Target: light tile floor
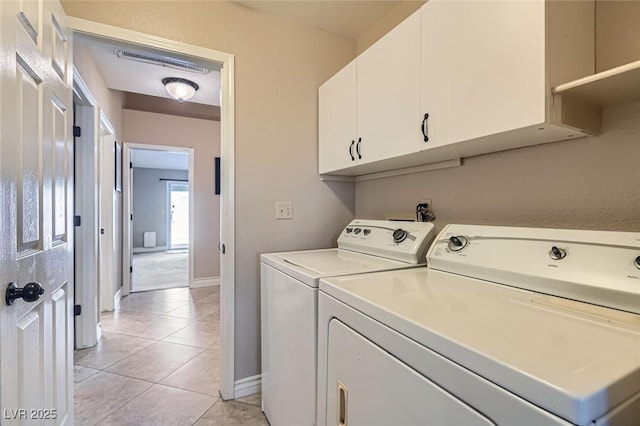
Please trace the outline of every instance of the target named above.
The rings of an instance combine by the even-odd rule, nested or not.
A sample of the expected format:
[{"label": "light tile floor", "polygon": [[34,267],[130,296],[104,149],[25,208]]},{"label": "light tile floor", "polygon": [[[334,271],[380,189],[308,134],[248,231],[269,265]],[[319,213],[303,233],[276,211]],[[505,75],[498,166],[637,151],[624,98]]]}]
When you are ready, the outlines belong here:
[{"label": "light tile floor", "polygon": [[267,426],[268,422],[261,411],[259,394],[226,402],[220,400],[218,391],[220,358],[219,335],[219,287],[193,289],[183,288],[134,293],[123,299],[117,310],[102,316],[103,337],[96,347],[75,351],[74,379],[75,383],[75,425],[180,425]]}]

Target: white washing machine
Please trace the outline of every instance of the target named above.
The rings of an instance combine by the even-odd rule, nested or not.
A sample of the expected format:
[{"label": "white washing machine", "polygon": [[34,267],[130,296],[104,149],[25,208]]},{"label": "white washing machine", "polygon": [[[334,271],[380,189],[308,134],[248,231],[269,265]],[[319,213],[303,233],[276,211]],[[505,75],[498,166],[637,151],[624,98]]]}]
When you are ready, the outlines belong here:
[{"label": "white washing machine", "polygon": [[338,239],[338,248],[318,250],[265,254],[261,255],[261,312],[262,408],[272,426],[301,426],[314,425],[316,420],[317,315],[318,285],[320,278],[369,272],[422,267],[428,246],[436,235],[432,223],[353,220],[342,232]]},{"label": "white washing machine", "polygon": [[318,425],[362,426],[389,425],[640,425],[640,233],[627,233],[454,225],[444,228],[429,250],[426,268],[321,279],[319,301],[318,388]]}]

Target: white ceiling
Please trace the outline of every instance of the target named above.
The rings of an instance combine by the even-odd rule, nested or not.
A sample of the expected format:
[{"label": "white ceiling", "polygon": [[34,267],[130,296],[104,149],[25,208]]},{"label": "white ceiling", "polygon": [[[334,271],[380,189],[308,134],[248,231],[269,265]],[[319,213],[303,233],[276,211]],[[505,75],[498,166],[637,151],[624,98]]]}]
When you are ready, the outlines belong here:
[{"label": "white ceiling", "polygon": [[[173,54],[144,47],[97,38],[81,34],[74,34],[74,43],[86,47],[90,52],[108,88],[122,91],[172,99],[165,90],[161,80],[166,77],[176,77],[188,79],[198,84],[200,88],[188,102],[220,106],[220,74],[218,65],[183,55]],[[160,65],[139,62],[117,57],[117,50],[125,50],[136,53],[141,53],[188,62],[192,64],[204,67],[210,70],[207,74],[203,74],[181,69],[176,69]]]},{"label": "white ceiling", "polygon": [[349,38],[356,39],[368,28],[379,20],[402,1],[395,0],[391,1],[383,0],[351,0],[347,1],[325,0],[300,0],[278,1],[252,0],[234,0],[238,4],[267,13],[286,17],[324,30],[342,35]]},{"label": "white ceiling", "polygon": [[[220,106],[220,69],[218,64],[210,63],[191,57],[138,46],[133,44],[122,43],[81,34],[74,34],[74,43],[86,47],[92,56],[108,88],[128,92],[171,99],[160,80],[166,77],[176,77],[188,79],[198,84],[200,88],[189,102],[215,106]],[[351,0],[347,1],[325,0],[300,0],[278,1],[250,0],[234,0],[238,4],[270,14],[281,16],[354,39],[389,12],[393,7],[401,2],[397,0]],[[209,72],[205,74],[153,64],[143,63],[117,57],[117,50],[124,50],[183,61],[208,68]]]},{"label": "white ceiling", "polygon": [[183,152],[174,152],[140,149],[133,149],[131,158],[133,167],[145,168],[169,169],[174,170],[188,170],[188,154]]}]

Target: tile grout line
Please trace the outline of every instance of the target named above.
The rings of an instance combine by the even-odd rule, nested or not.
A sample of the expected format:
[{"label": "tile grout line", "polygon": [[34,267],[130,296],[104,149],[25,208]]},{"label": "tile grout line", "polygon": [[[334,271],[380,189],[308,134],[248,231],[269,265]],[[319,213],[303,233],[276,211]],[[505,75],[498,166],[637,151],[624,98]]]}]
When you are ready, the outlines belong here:
[{"label": "tile grout line", "polygon": [[218,395],[216,400],[211,406],[207,408],[203,414],[193,423],[190,425],[192,426],[198,423],[213,407],[221,401],[222,401],[221,397]]},{"label": "tile grout line", "polygon": [[[153,383],[148,382],[144,381],[147,383],[150,383],[151,386],[150,386],[139,393],[139,394],[135,395],[129,399],[120,406],[119,407],[112,410],[107,414],[99,419],[98,420],[98,421],[92,424],[96,425],[100,424],[100,422],[104,420],[113,414],[118,410],[123,408],[123,407],[129,403],[134,399],[138,397],[153,387]],[[112,374],[108,372],[104,373],[110,374]]]},{"label": "tile grout line", "polygon": [[[215,345],[204,347],[176,342],[164,340],[194,325],[205,323],[210,323],[215,326],[216,321],[201,321],[197,316],[184,318],[170,315],[170,313],[194,304],[202,306],[219,303],[219,300],[203,302],[201,300],[214,295],[210,294],[197,300],[182,301],[183,305],[162,313],[134,309],[118,308],[115,312],[130,312],[150,315],[151,317],[142,321],[133,320],[140,324],[146,324],[161,317],[169,319],[185,319],[186,325],[160,338],[155,338],[142,335],[132,335],[125,332],[104,330],[106,334],[130,337],[146,341],[144,346],[111,363],[100,367],[84,364],[80,361],[74,365],[94,370],[91,374],[73,385],[75,386],[88,380],[100,373],[121,377],[142,382],[148,385],[145,389],[129,398],[121,404],[100,418],[96,423],[100,423],[128,405],[157,385],[190,393],[215,400],[194,423],[196,423],[216,404],[221,400],[219,395],[211,395],[162,383],[165,379],[209,350],[219,353],[220,348]],[[161,342],[195,349],[199,351],[174,368],[156,381],[136,377],[107,370],[117,364],[123,362],[155,344]],[[202,316],[216,315],[215,311]],[[145,302],[141,300],[140,304],[144,306]],[[148,300],[149,305],[155,302]],[[119,320],[112,321],[117,324]],[[249,406],[253,404],[243,403]]]}]

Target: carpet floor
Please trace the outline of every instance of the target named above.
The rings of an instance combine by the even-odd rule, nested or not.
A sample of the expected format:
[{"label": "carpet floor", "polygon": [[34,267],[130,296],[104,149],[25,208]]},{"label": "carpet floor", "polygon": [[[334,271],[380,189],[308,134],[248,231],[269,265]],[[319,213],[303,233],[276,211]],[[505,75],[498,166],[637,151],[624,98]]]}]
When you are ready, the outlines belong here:
[{"label": "carpet floor", "polygon": [[132,291],[136,292],[141,291],[155,290],[182,287],[188,287],[188,251],[179,253],[163,252],[139,253],[133,254]]}]

